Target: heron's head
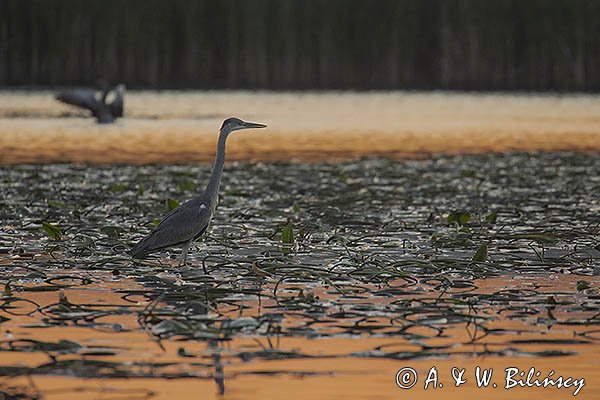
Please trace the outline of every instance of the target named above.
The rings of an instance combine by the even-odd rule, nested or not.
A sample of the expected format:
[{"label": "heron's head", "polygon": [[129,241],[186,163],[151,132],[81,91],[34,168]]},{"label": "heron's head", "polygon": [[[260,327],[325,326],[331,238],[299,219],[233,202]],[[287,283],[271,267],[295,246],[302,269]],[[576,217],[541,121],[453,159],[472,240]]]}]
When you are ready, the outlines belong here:
[{"label": "heron's head", "polygon": [[236,118],[232,117],[225,120],[222,125],[221,130],[222,132],[226,132],[228,133],[232,132],[236,130],[246,129],[259,128],[264,128],[267,126],[263,124],[242,121],[241,119]]}]

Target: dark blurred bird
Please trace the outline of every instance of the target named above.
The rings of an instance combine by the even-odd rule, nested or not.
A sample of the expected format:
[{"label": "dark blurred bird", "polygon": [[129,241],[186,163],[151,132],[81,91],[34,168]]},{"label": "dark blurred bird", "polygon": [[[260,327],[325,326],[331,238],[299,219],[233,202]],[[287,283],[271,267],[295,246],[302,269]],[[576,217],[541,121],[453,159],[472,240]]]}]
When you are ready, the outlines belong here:
[{"label": "dark blurred bird", "polygon": [[183,250],[180,261],[180,265],[186,263],[187,253],[192,243],[204,233],[209,226],[217,205],[220,183],[224,165],[226,140],[230,133],[236,130],[267,127],[266,125],[255,123],[245,122],[237,118],[229,118],[224,121],[220,130],[215,160],[210,179],[204,192],[169,212],[152,232],[133,247],[129,253],[133,258],[142,258],[151,253],[164,248],[182,246]]},{"label": "dark blurred bird", "polygon": [[[91,89],[73,89],[56,94],[56,99],[64,103],[86,109],[92,112],[92,114],[100,124],[113,123],[115,119],[123,116],[125,84],[118,84],[111,90],[105,86],[99,91]],[[112,98],[110,102],[107,101],[108,98]]]}]

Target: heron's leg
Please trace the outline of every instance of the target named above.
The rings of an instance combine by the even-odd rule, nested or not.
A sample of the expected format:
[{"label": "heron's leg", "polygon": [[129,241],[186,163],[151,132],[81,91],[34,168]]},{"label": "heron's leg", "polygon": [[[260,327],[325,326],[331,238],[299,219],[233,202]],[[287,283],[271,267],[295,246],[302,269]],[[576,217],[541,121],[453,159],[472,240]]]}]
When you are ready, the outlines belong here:
[{"label": "heron's leg", "polygon": [[181,256],[179,265],[186,265],[187,261],[187,255],[188,251],[191,246],[193,241],[191,240],[190,240],[183,245],[182,254]]}]

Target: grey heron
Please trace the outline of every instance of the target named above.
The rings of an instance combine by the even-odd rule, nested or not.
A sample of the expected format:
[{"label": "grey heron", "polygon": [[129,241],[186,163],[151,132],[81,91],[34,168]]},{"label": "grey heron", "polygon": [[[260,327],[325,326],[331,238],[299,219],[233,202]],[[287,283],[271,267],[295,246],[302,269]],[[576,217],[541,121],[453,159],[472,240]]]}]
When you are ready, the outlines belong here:
[{"label": "grey heron", "polygon": [[[100,124],[112,123],[117,118],[123,116],[123,109],[125,85],[119,84],[111,90],[105,87],[101,89],[100,93],[92,89],[75,89],[62,92],[57,94],[55,98],[64,103],[86,109],[92,112],[92,114]],[[112,97],[112,102],[107,102],[107,97]]]},{"label": "grey heron", "polygon": [[209,181],[203,193],[187,201],[167,214],[151,233],[136,244],[129,252],[132,258],[142,258],[155,251],[169,247],[182,246],[182,253],[179,265],[185,265],[188,251],[193,242],[201,236],[207,229],[213,217],[218,201],[218,196],[225,158],[226,146],[226,141],[230,133],[237,130],[257,128],[263,128],[267,125],[242,121],[237,118],[228,118],[223,122],[218,139],[216,155]]}]

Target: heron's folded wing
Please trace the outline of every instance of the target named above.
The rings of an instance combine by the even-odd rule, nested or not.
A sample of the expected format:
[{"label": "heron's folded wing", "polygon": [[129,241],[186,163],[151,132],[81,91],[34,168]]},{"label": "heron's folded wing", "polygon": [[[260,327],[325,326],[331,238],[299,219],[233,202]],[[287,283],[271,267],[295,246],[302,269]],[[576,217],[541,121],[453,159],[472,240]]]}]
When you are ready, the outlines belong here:
[{"label": "heron's folded wing", "polygon": [[193,239],[207,228],[211,218],[211,211],[209,206],[191,202],[184,204],[167,215],[149,236],[142,240],[139,244],[135,246],[144,251],[157,249],[174,245],[188,241]]},{"label": "heron's folded wing", "polygon": [[75,89],[59,93],[56,95],[56,99],[64,103],[72,105],[90,110],[94,112],[98,107],[98,102],[95,97],[95,91],[87,89]]}]

